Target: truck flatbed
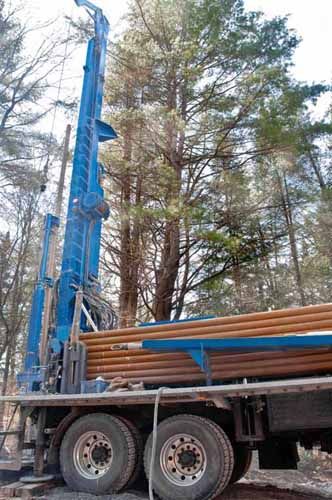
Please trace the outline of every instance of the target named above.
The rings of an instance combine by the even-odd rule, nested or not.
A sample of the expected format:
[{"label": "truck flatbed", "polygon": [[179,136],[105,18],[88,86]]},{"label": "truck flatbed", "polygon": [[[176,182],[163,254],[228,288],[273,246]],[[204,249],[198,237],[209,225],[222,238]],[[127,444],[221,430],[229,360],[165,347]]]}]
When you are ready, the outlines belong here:
[{"label": "truck flatbed", "polygon": [[[271,381],[192,387],[164,388],[161,398],[161,404],[184,402],[210,401],[215,402],[217,407],[219,402],[220,406],[227,407],[227,401],[221,398],[232,398],[252,396],[312,392],[332,389],[332,375],[323,377],[317,377],[277,380]],[[0,403],[4,402],[16,404],[23,406],[46,407],[55,406],[88,406],[153,404],[158,392],[157,388],[137,391],[120,391],[84,394],[50,394],[34,393],[11,396],[0,396]]]}]

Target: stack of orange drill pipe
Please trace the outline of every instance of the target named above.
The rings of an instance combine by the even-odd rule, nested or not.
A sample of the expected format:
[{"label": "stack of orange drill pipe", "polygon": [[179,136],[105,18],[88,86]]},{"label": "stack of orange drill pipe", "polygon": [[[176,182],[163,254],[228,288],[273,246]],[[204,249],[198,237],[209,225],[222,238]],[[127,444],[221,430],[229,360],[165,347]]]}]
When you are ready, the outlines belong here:
[{"label": "stack of orange drill pipe", "polygon": [[[321,305],[217,318],[143,327],[136,327],[102,332],[81,334],[80,338],[87,346],[88,355],[87,378],[92,379],[100,376],[109,381],[120,376],[132,382],[142,381],[148,384],[198,383],[205,380],[205,375],[190,357],[184,353],[154,353],[146,350],[112,351],[113,344],[137,342],[147,339],[190,338],[231,338],[281,335],[323,331],[332,331],[332,304]],[[213,380],[226,380],[248,377],[266,377],[289,376],[332,373],[332,349],[321,348],[314,350],[307,350],[275,352],[258,352],[239,354],[226,354],[217,352],[210,355]]]}]

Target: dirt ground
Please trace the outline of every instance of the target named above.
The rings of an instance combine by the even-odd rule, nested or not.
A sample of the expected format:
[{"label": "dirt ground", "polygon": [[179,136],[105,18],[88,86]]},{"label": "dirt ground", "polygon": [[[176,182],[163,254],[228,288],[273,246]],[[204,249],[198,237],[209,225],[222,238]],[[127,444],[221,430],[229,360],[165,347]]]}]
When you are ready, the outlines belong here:
[{"label": "dirt ground", "polygon": [[[294,491],[269,485],[266,486],[242,481],[236,485],[229,487],[217,500],[315,500],[332,498],[332,489],[329,494],[325,493],[321,494],[314,488],[310,489],[306,492]],[[98,496],[80,493],[75,493],[64,487],[62,488],[57,488],[48,493],[47,496],[43,496],[39,500],[99,500],[148,500],[148,496],[146,492],[138,491],[133,491],[117,495],[110,495]]]},{"label": "dirt ground", "polygon": [[[302,458],[297,471],[259,471],[256,456],[248,474],[238,484],[228,487],[217,500],[309,500],[332,499],[332,459],[324,454],[316,455],[310,452],[301,452]],[[74,492],[64,486],[54,488],[38,498],[40,500],[148,500],[147,485],[142,483],[138,488],[121,494],[97,496],[89,494]]]},{"label": "dirt ground", "polygon": [[[309,500],[332,499],[332,460],[323,454],[316,456],[308,452],[302,452],[302,458],[297,471],[260,471],[257,467],[257,459],[255,459],[251,469],[245,478],[235,485],[228,487],[220,497],[220,500]],[[139,489],[130,491],[117,495],[96,496],[82,493],[75,493],[65,487],[56,488],[50,491],[46,497],[44,494],[43,500],[131,500],[148,500],[148,495],[146,489],[146,485],[141,485]]]}]

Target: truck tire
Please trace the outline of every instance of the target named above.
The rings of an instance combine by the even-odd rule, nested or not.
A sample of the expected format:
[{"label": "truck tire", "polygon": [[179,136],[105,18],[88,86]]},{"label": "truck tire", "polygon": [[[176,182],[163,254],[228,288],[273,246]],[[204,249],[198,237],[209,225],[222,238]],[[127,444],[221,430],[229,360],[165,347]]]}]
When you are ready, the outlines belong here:
[{"label": "truck tire", "polygon": [[143,468],[143,459],[144,447],[142,435],[136,426],[132,421],[125,418],[121,416],[117,418],[121,419],[128,428],[132,434],[135,444],[136,450],[134,470],[126,485],[123,487],[130,488],[138,480],[141,475]]},{"label": "truck tire", "polygon": [[[221,493],[228,484],[233,468],[233,450],[229,439],[222,429],[216,424],[208,419],[192,415],[178,415],[165,420],[158,425],[155,461],[152,481],[153,489],[162,500],[211,500]],[[146,474],[149,480],[153,436],[151,432],[145,447],[144,462]]]},{"label": "truck tire", "polygon": [[74,490],[96,494],[118,492],[127,484],[134,471],[136,452],[136,446],[133,436],[126,424],[119,418],[102,413],[95,413],[81,417],[70,426],[63,439],[60,450],[60,464],[63,477],[67,485]]},{"label": "truck tire", "polygon": [[210,421],[210,423],[216,427],[216,432],[222,432],[223,436],[227,437],[226,438],[224,442],[227,447],[228,447],[229,461],[229,465],[228,476],[226,480],[228,485],[230,482],[234,467],[234,449],[232,445],[231,441],[228,437],[227,433],[216,423],[214,421]]},{"label": "truck tire", "polygon": [[230,485],[235,483],[245,476],[249,469],[251,465],[253,456],[252,451],[245,446],[236,444],[234,447],[234,467],[233,472],[230,479]]}]

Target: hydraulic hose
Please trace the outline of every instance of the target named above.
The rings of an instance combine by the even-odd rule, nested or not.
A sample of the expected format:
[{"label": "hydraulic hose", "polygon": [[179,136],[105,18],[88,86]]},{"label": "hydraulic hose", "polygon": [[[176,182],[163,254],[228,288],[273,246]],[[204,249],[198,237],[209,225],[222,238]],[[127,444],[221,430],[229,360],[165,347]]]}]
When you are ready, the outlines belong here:
[{"label": "hydraulic hose", "polygon": [[157,392],[154,407],[153,427],[152,442],[151,456],[149,472],[149,500],[154,500],[153,487],[153,477],[155,460],[157,440],[158,413],[160,400],[163,392],[167,387],[160,387]]}]

